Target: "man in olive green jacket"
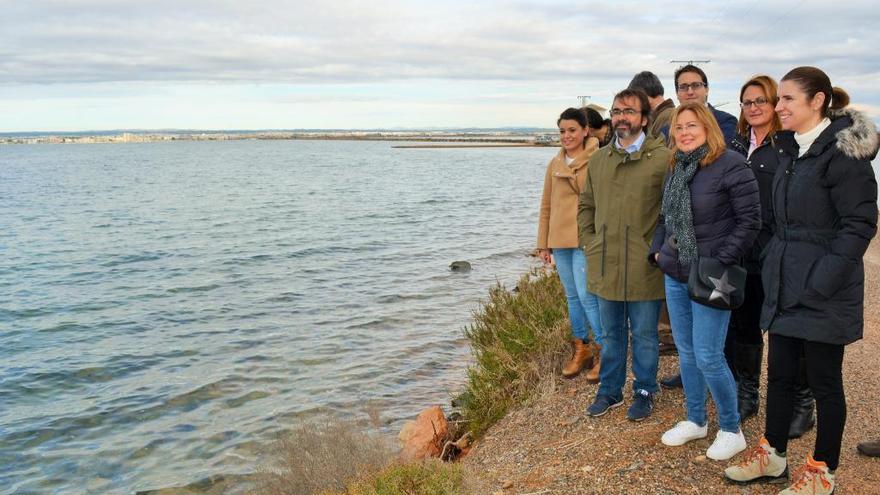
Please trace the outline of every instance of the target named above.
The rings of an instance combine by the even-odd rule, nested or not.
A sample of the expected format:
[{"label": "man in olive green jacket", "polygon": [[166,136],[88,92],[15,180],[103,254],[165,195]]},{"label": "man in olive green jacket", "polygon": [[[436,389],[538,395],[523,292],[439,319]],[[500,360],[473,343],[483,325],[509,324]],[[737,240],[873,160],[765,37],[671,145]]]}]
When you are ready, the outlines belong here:
[{"label": "man in olive green jacket", "polygon": [[660,211],[663,183],[670,159],[670,151],[666,148],[663,137],[649,137],[645,134],[650,108],[647,96],[642,91],[627,89],[615,95],[611,113],[615,137],[613,141],[593,154],[578,209],[579,239],[587,258],[589,291],[598,296],[603,332],[603,345],[601,355],[600,385],[595,401],[586,411],[589,416],[599,416],[623,403],[622,389],[625,382],[628,345],[628,327],[632,332],[633,349],[634,397],[627,416],[630,420],[639,421],[649,417],[653,408],[653,394],[659,390],[656,378],[659,357],[657,332],[659,312],[664,294],[663,274],[648,261],[648,252]]}]

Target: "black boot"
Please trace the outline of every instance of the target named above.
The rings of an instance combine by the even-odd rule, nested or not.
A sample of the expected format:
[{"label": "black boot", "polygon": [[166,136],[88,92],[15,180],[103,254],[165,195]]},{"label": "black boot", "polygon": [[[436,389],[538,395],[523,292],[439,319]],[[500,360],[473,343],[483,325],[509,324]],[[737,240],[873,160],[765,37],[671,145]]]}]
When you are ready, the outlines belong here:
[{"label": "black boot", "polygon": [[763,343],[755,344],[736,343],[736,366],[739,379],[737,389],[739,415],[741,422],[753,416],[759,411],[759,388],[763,350]]},{"label": "black boot", "polygon": [[789,438],[799,438],[814,426],[816,419],[814,413],[814,397],[809,387],[804,381],[798,382],[795,398],[794,411],[789,433]]}]

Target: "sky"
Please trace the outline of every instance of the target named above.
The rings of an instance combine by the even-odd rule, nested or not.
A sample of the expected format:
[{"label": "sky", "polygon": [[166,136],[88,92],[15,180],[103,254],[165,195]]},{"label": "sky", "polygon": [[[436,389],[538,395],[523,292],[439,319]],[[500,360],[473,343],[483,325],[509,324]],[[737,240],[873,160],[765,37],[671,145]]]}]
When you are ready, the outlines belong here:
[{"label": "sky", "polygon": [[880,121],[880,10],[870,1],[790,0],[599,2],[337,0],[333,1],[216,1],[0,0],[0,132],[126,129],[330,129],[506,127],[553,127],[560,112],[583,96],[605,107],[638,71],[651,70],[661,78],[668,97],[675,99],[672,76],[679,60],[712,60],[702,66],[709,76],[709,102],[737,116],[740,85],[752,75],[764,72],[778,79],[794,66],[815,65],[829,74],[833,84],[849,91],[853,105]]}]

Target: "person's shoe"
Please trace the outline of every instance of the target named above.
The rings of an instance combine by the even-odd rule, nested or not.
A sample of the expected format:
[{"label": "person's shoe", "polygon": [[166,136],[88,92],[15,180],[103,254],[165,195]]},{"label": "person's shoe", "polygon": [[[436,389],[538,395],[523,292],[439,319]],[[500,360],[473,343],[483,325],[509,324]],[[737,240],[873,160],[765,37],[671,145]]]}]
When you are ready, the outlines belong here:
[{"label": "person's shoe", "polygon": [[777,495],[831,495],[835,490],[834,474],[830,473],[828,468],[825,462],[816,461],[809,455],[806,464],[794,472],[792,478],[792,484],[786,489],[781,492]]},{"label": "person's shoe", "polygon": [[634,393],[633,402],[627,412],[627,418],[632,421],[642,421],[651,415],[653,408],[653,398],[652,394],[643,389],[639,389]]},{"label": "person's shoe", "polygon": [[660,380],[660,385],[665,388],[670,389],[679,388],[683,388],[682,380],[680,373],[675,375],[671,376],[664,379]]},{"label": "person's shoe", "polygon": [[732,433],[719,430],[713,443],[708,449],[705,456],[714,460],[727,460],[742,451],[746,449],[747,445],[745,439],[741,430],[736,433]]},{"label": "person's shoe", "polygon": [[789,436],[790,439],[799,438],[814,426],[816,419],[814,413],[814,399],[811,391],[807,385],[799,384],[796,393],[795,400],[794,411],[790,425]]},{"label": "person's shoe", "polygon": [[590,383],[599,383],[600,379],[601,361],[601,348],[598,344],[592,343],[593,351],[593,364],[587,373],[585,379]]},{"label": "person's shoe", "polygon": [[880,439],[877,440],[861,442],[857,445],[857,449],[861,454],[872,457],[880,457]]},{"label": "person's shoe", "polygon": [[677,354],[677,348],[674,343],[670,342],[664,342],[660,341],[658,345],[658,351],[659,355],[673,355]]},{"label": "person's shoe", "polygon": [[572,378],[576,376],[585,368],[590,369],[593,364],[593,347],[589,344],[580,339],[576,338],[572,340],[573,348],[573,352],[571,360],[562,368],[562,376],[566,378]]},{"label": "person's shoe", "polygon": [[768,480],[772,483],[785,483],[787,475],[787,461],[785,457],[778,455],[775,449],[762,437],[757,445],[747,451],[741,461],[726,468],[724,474],[729,481],[741,484]]},{"label": "person's shoe", "polygon": [[693,440],[705,438],[708,433],[707,425],[700,426],[691,421],[681,421],[675,425],[672,429],[666,431],[661,437],[661,441],[664,445],[671,446],[680,446]]},{"label": "person's shoe", "polygon": [[608,395],[597,395],[597,396],[593,403],[587,409],[587,415],[593,417],[598,417],[603,415],[611,409],[621,406],[623,403],[623,399],[616,400]]}]

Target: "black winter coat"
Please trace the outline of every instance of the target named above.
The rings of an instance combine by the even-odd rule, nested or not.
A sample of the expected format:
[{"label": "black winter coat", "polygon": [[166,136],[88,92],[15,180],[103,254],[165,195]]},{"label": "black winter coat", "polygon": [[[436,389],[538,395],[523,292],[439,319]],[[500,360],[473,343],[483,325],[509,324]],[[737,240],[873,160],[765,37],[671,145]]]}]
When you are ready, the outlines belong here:
[{"label": "black winter coat", "polygon": [[751,274],[760,274],[761,270],[760,261],[760,255],[769,243],[773,235],[774,220],[772,206],[772,186],[775,172],[778,167],[780,156],[784,151],[776,145],[778,137],[792,134],[791,131],[780,130],[774,135],[765,137],[762,143],[755,149],[749,158],[748,151],[750,144],[750,136],[737,135],[729,144],[731,149],[746,157],[746,163],[752,169],[758,184],[761,206],[761,229],[755,241],[743,258],[743,265]]},{"label": "black winter coat", "polygon": [[[752,171],[745,163],[744,157],[728,149],[714,162],[698,169],[690,183],[691,207],[698,252],[700,256],[714,257],[724,264],[737,264],[752,244],[760,229],[760,201],[757,182]],[[687,282],[690,266],[683,265],[679,262],[677,249],[671,239],[672,234],[665,227],[665,219],[662,212],[653,239],[649,261],[653,262],[655,252],[660,254],[657,264],[664,273],[681,282]]]},{"label": "black winter coat", "polygon": [[870,160],[876,154],[877,135],[874,123],[856,111],[846,109],[831,113],[832,123],[818,137],[804,156],[798,158],[798,145],[792,136],[779,137],[778,144],[785,152],[775,175],[773,186],[773,207],[776,227],[761,266],[765,296],[760,326],[775,334],[829,344],[844,345],[862,338],[863,327],[864,271],[862,258],[877,230],[877,185]]}]

